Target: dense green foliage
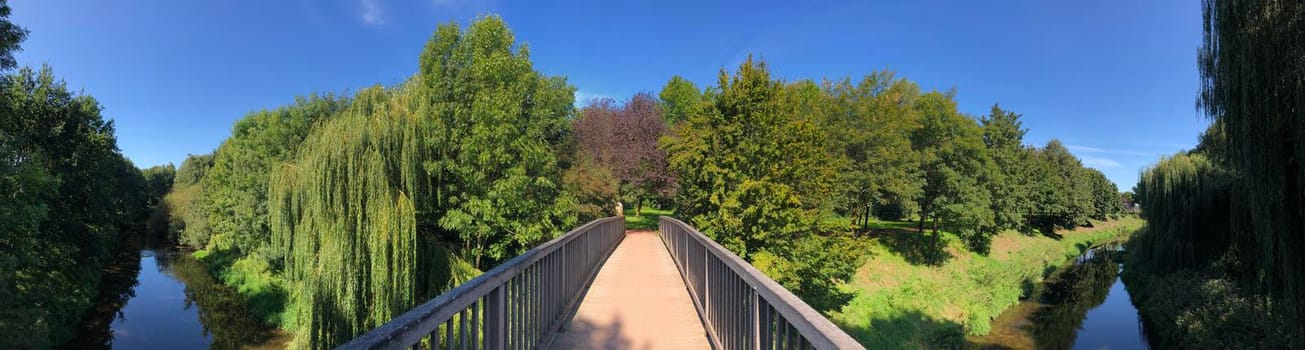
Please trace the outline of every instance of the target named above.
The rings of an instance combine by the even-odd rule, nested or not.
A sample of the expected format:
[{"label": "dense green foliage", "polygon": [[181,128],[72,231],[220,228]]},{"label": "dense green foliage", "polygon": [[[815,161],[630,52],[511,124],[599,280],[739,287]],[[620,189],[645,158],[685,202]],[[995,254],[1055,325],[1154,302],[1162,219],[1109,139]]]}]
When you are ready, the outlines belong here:
[{"label": "dense green foliage", "polygon": [[209,249],[236,250],[238,254],[253,254],[269,239],[267,187],[269,174],[276,166],[290,158],[316,123],[329,117],[349,104],[349,100],[327,95],[312,95],[306,98],[297,98],[294,104],[274,110],[253,112],[233,125],[232,134],[214,154],[213,165],[205,179],[201,205],[207,213],[207,224],[212,233]]},{"label": "dense green foliage", "polygon": [[103,266],[113,258],[127,232],[138,231],[172,181],[172,167],[157,167],[140,171],[119,152],[112,122],[101,117],[101,105],[92,97],[71,91],[47,66],[37,70],[25,67],[16,72],[6,72],[17,66],[13,55],[29,32],[9,21],[10,9],[6,1],[0,0],[0,72],[5,72],[0,78],[0,253],[0,332],[0,348],[48,348],[69,340],[74,327],[97,294]]},{"label": "dense green foliage", "polygon": [[[661,93],[666,113],[675,123],[663,142],[679,185],[677,213],[727,247],[753,263],[822,311],[836,310],[851,296],[836,286],[849,278],[858,258],[841,235],[850,231],[867,232],[875,216],[894,219],[915,215],[918,230],[955,232],[974,252],[987,253],[993,235],[1011,229],[1048,234],[1116,216],[1120,209],[1117,188],[1097,170],[1088,169],[1057,140],[1040,149],[1024,145],[1020,115],[994,106],[991,115],[976,119],[958,112],[953,93],[921,92],[915,84],[884,71],[868,75],[854,84],[850,78],[818,84],[809,80],[787,83],[771,79],[765,65],[748,60],[733,76],[722,71],[716,85],[701,93],[684,79],[672,79]],[[829,220],[832,215],[851,218]]]},{"label": "dense green foliage", "polygon": [[0,302],[0,347],[41,348],[60,343],[71,336],[70,327],[77,322],[96,294],[102,266],[111,258],[125,232],[138,228],[148,214],[145,178],[117,149],[113,123],[102,118],[100,104],[90,96],[75,94],[62,81],[57,80],[48,66],[38,71],[26,67],[0,78],[0,192],[5,197],[0,203],[0,248]]},{"label": "dense green foliage", "polygon": [[989,239],[994,232],[991,205],[992,194],[982,185],[992,180],[994,171],[983,142],[983,131],[975,121],[956,112],[956,104],[951,95],[933,92],[924,95],[917,101],[916,108],[920,114],[921,128],[912,133],[912,143],[921,160],[920,169],[924,179],[921,194],[916,199],[920,212],[918,227],[922,232],[927,222],[932,222],[935,233],[940,228],[960,234],[967,243],[978,251],[983,252],[987,250]]},{"label": "dense green foliage", "polygon": [[[995,226],[1026,232],[1031,231],[1028,217],[1037,210],[1032,192],[1039,184],[1038,179],[1032,176],[1031,151],[1023,144],[1023,139],[1028,130],[1023,128],[1020,114],[1001,109],[998,105],[993,105],[990,114],[980,119],[983,130],[983,140],[996,171],[992,172],[988,187],[991,194],[991,208]],[[1054,194],[1058,191],[1047,191]]]},{"label": "dense green foliage", "polygon": [[[919,88],[913,82],[895,77],[891,72],[875,72],[854,83],[848,78],[825,87],[829,96],[826,126],[828,134],[847,160],[846,167],[840,172],[843,185],[842,201],[837,206],[845,214],[856,218],[853,223],[860,228],[868,228],[877,208],[914,208],[914,199],[920,192],[919,158],[912,148],[910,135],[921,126],[914,105],[919,96]],[[898,216],[881,219],[897,219],[905,215],[907,210],[900,210]],[[809,110],[818,110],[816,105]]]},{"label": "dense green foliage", "polygon": [[13,56],[13,52],[21,51],[21,42],[25,40],[29,32],[25,29],[9,21],[8,18],[11,12],[11,8],[7,5],[7,0],[0,0],[0,71],[8,70],[16,67],[17,63]]},{"label": "dense green foliage", "polygon": [[455,25],[442,25],[428,43],[420,61],[421,70],[409,83],[390,89],[375,87],[363,90],[346,110],[313,130],[294,159],[280,167],[270,176],[269,199],[272,247],[284,254],[284,276],[290,281],[299,345],[312,348],[331,347],[378,325],[474,275],[475,271],[519,254],[576,224],[573,197],[561,193],[561,176],[555,160],[572,107],[573,88],[559,78],[546,77],[533,70],[525,47],[517,47],[513,35],[498,17],[488,17],[472,23],[465,32]]},{"label": "dense green foliage", "polygon": [[1136,189],[1138,198],[1143,207],[1142,215],[1149,221],[1151,234],[1137,241],[1142,247],[1139,256],[1161,262],[1168,269],[1191,268],[1218,259],[1232,241],[1237,229],[1232,226],[1230,208],[1233,186],[1231,175],[1225,170],[1218,167],[1201,154],[1179,154],[1164,159],[1144,172]]},{"label": "dense green foliage", "polygon": [[818,227],[822,207],[831,196],[842,160],[834,154],[815,116],[806,114],[794,105],[795,96],[781,82],[772,79],[764,64],[748,59],[733,76],[722,70],[718,79],[718,91],[700,108],[692,111],[663,142],[670,158],[670,167],[676,172],[680,188],[679,213],[706,234],[749,261],[820,310],[836,309],[850,297],[833,286],[835,280],[848,280],[857,260],[840,253],[836,238],[822,238],[817,233],[830,233]]},{"label": "dense green foliage", "polygon": [[672,77],[663,88],[658,96],[663,106],[663,118],[670,124],[674,124],[686,120],[700,108],[701,104],[704,100],[703,92],[692,82],[677,75]]},{"label": "dense green foliage", "polygon": [[[1305,83],[1305,11],[1305,4],[1298,1],[1205,0],[1203,4],[1205,37],[1197,62],[1203,78],[1199,104],[1219,126],[1224,137],[1229,169],[1234,171],[1245,197],[1239,201],[1249,213],[1246,223],[1250,229],[1254,271],[1252,286],[1272,297],[1274,311],[1298,325],[1305,322],[1305,159]],[[1305,327],[1296,327],[1290,335],[1294,338],[1305,342]]]},{"label": "dense green foliage", "polygon": [[145,223],[145,233],[155,237],[161,237],[166,238],[168,232],[170,212],[164,198],[170,191],[175,180],[176,172],[175,166],[170,163],[166,165],[149,167],[141,171],[145,181],[144,186],[145,195],[150,212],[149,216]]},{"label": "dense green foliage", "polygon": [[172,190],[165,195],[163,204],[168,212],[168,237],[172,240],[193,247],[205,247],[211,235],[206,213],[199,205],[199,200],[202,196],[203,187],[201,183],[205,175],[213,166],[213,154],[204,155],[189,155],[177,171]]}]

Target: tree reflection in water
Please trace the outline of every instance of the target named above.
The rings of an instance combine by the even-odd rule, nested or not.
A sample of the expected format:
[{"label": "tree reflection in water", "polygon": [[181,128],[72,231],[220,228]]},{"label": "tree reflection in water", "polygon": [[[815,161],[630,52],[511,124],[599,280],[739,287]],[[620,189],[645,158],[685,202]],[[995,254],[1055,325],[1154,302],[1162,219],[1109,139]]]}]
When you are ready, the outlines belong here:
[{"label": "tree reflection in water", "polygon": [[1091,249],[1067,267],[1054,274],[1040,287],[1037,297],[1041,307],[1031,315],[1028,332],[1032,334],[1038,347],[1044,349],[1067,349],[1072,348],[1077,338],[1077,334],[1089,311],[1103,303],[1106,299],[1119,274],[1119,263],[1117,259],[1122,251],[1120,246],[1114,245]]},{"label": "tree reflection in water", "polygon": [[[73,349],[108,349],[114,347],[114,327],[131,321],[152,324],[169,320],[132,320],[124,311],[128,303],[149,302],[143,299],[131,300],[148,288],[161,288],[160,284],[184,284],[183,305],[167,315],[171,317],[198,317],[202,330],[180,334],[168,334],[164,331],[150,332],[150,346],[166,348],[171,344],[193,344],[198,339],[177,339],[177,337],[202,337],[211,340],[207,345],[214,349],[236,349],[248,347],[281,347],[284,336],[250,314],[243,298],[233,289],[222,284],[210,274],[205,265],[186,252],[166,247],[153,250],[135,250],[118,258],[106,271],[96,305],[84,318],[77,337],[62,347]],[[163,278],[151,278],[143,284],[140,278],[142,265],[152,265]],[[173,307],[168,305],[152,305],[148,307],[165,308]],[[145,264],[143,259],[154,259],[150,264]]]}]

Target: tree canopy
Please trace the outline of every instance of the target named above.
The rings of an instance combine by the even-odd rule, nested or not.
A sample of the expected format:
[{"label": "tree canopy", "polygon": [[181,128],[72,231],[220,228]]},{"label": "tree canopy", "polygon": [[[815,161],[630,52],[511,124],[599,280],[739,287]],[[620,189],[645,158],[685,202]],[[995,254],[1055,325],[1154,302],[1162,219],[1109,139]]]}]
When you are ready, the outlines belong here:
[{"label": "tree canopy", "polygon": [[[717,91],[701,109],[690,114],[664,141],[671,167],[677,174],[680,188],[679,209],[682,216],[709,236],[746,259],[758,263],[758,267],[819,309],[829,310],[847,302],[832,283],[837,280],[846,280],[855,268],[854,259],[807,260],[802,258],[808,251],[827,248],[818,234],[819,210],[834,192],[834,180],[843,160],[830,152],[818,120],[795,108],[783,82],[772,79],[765,64],[748,58],[733,75],[721,70],[718,81]],[[798,266],[825,262],[822,266]]]},{"label": "tree canopy", "polygon": [[646,199],[670,198],[675,188],[675,180],[668,167],[665,151],[659,147],[659,139],[666,133],[667,125],[663,118],[663,112],[657,100],[648,93],[639,93],[619,106],[611,99],[596,99],[580,110],[578,118],[572,123],[573,133],[581,157],[601,167],[615,177],[618,183],[616,191],[623,201],[634,203],[637,217]]},{"label": "tree canopy", "polygon": [[310,348],[330,347],[378,325],[474,275],[475,270],[519,254],[575,224],[574,201],[562,194],[555,157],[572,107],[573,88],[560,78],[546,77],[533,70],[525,46],[517,46],[511,32],[499,17],[486,17],[473,22],[465,31],[452,24],[439,26],[420,58],[420,72],[409,82],[394,88],[374,87],[361,91],[348,108],[309,134],[295,159],[279,167],[270,178],[270,218],[273,246],[285,253],[284,272],[297,291],[292,301],[301,327],[298,341]]},{"label": "tree canopy", "polygon": [[975,120],[959,113],[951,93],[932,92],[924,95],[917,101],[915,107],[920,114],[921,127],[912,134],[912,143],[920,159],[920,169],[924,180],[921,193],[917,198],[920,214],[918,227],[922,232],[927,222],[932,222],[935,231],[941,228],[960,234],[973,247],[985,252],[994,222],[991,206],[991,195],[983,185],[994,177],[993,169],[984,144],[983,131]]},{"label": "tree canopy", "polygon": [[68,339],[75,324],[96,294],[101,267],[114,253],[124,232],[137,227],[145,220],[147,199],[144,176],[118,150],[112,122],[101,117],[101,105],[92,97],[75,93],[46,66],[38,70],[23,68],[0,79],[0,191],[6,198],[0,201],[0,226],[5,234],[0,239],[0,251],[6,252],[0,259],[0,330],[0,347],[48,347]]}]

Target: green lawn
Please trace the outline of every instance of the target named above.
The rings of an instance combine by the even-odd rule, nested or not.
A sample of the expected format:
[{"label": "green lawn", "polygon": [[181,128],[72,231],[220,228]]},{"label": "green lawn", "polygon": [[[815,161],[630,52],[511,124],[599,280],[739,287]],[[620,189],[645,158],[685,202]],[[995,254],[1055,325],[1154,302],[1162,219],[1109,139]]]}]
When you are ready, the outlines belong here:
[{"label": "green lawn", "polygon": [[984,256],[969,252],[956,236],[944,232],[941,240],[936,241],[914,231],[914,222],[875,222],[871,235],[867,261],[845,287],[858,294],[842,311],[833,314],[831,319],[868,348],[956,348],[964,346],[966,335],[987,334],[991,320],[1007,308],[1018,303],[1020,297],[1051,272],[1089,247],[1113,240],[1124,240],[1144,224],[1141,219],[1127,218],[1108,222],[1095,222],[1095,226],[1062,233],[1059,237],[1031,236],[1013,232],[1002,233],[994,237],[991,255]]},{"label": "green lawn", "polygon": [[658,227],[658,221],[660,216],[673,214],[672,210],[656,209],[645,207],[637,217],[635,214],[635,210],[631,209],[625,211],[626,217],[626,229],[633,230],[656,230]]}]

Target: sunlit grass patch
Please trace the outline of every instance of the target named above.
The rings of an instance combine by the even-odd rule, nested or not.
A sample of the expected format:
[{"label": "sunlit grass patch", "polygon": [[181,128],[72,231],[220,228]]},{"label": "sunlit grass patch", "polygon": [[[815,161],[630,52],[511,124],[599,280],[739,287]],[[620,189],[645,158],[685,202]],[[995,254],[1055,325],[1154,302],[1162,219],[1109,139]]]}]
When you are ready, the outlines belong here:
[{"label": "sunlit grass patch", "polygon": [[635,230],[657,230],[659,217],[664,215],[669,216],[673,214],[672,210],[648,208],[646,207],[638,214],[642,215],[634,215],[636,210],[626,210],[626,229]]},{"label": "sunlit grass patch", "polygon": [[1029,236],[1014,232],[1000,233],[993,241],[1002,243],[986,256],[970,252],[954,234],[942,231],[935,241],[932,231],[915,232],[915,223],[907,221],[876,221],[871,228],[869,258],[846,287],[858,294],[848,305],[831,317],[838,325],[869,348],[956,348],[964,346],[966,335],[987,334],[992,319],[1011,306],[1049,273],[1089,247],[1126,238],[1143,223],[1140,219],[1129,218],[1115,221],[1095,223],[1095,227],[1062,232],[1058,239],[1041,235]]}]

